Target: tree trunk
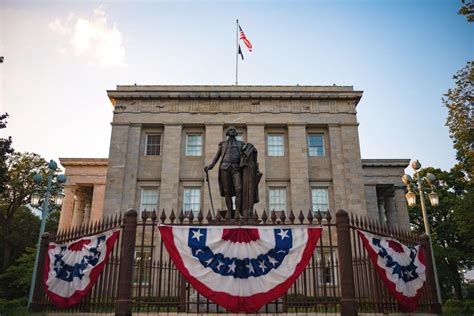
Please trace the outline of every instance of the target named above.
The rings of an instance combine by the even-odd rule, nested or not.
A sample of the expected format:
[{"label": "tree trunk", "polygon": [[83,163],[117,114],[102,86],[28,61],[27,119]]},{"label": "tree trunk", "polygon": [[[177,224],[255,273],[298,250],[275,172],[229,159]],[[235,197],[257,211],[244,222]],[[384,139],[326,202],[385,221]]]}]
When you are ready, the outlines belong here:
[{"label": "tree trunk", "polygon": [[448,260],[448,266],[452,273],[454,277],[452,281],[452,282],[454,289],[454,293],[457,299],[461,300],[463,299],[461,281],[459,274],[457,262],[455,262]]}]

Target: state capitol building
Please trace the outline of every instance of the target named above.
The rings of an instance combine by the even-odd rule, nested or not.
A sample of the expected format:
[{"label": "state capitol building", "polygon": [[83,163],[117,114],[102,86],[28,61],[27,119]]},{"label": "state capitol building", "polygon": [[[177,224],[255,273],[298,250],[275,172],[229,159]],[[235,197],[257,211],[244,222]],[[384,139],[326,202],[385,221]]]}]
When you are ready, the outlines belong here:
[{"label": "state capitol building", "polygon": [[[225,131],[230,126],[236,126],[239,139],[254,145],[258,151],[259,170],[264,174],[259,185],[259,202],[254,207],[259,213],[265,210],[285,211],[296,210],[329,212],[344,209],[353,214],[364,215],[391,226],[408,227],[409,219],[401,179],[409,159],[361,159],[357,115],[357,106],[364,92],[355,90],[350,86],[192,86],[130,85],[106,91],[113,106],[112,131],[108,158],[60,158],[67,177],[59,229],[76,226],[133,208],[140,211],[164,210],[170,213],[172,209],[196,212],[211,209],[208,186],[205,180],[204,166],[212,160],[221,141],[225,140]],[[217,178],[218,168],[209,171],[211,193],[215,209],[225,209],[225,201],[220,196]]]}]

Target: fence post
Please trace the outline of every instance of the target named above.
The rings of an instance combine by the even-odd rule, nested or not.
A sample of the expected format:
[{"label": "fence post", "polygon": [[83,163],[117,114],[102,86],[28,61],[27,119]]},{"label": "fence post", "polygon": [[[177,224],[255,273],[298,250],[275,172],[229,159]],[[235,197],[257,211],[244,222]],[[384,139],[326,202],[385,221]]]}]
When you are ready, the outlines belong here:
[{"label": "fence post", "polygon": [[132,315],[132,285],[134,253],[135,248],[137,225],[137,212],[133,209],[129,209],[125,214],[123,222],[123,230],[121,255],[120,260],[118,290],[115,308],[115,315],[125,316]]},{"label": "fence post", "polygon": [[429,303],[429,313],[441,314],[442,310],[441,304],[439,304],[436,287],[435,278],[432,261],[432,254],[430,245],[429,236],[423,233],[421,237],[421,242],[424,252],[425,261],[426,267],[426,273],[428,290],[430,302]]},{"label": "fence post", "polygon": [[337,243],[338,249],[339,265],[341,284],[341,315],[346,316],[356,316],[358,312],[357,303],[355,297],[355,293],[354,276],[352,266],[351,235],[350,237],[349,217],[348,214],[345,210],[340,209],[336,213]]},{"label": "fence post", "polygon": [[40,305],[41,300],[44,295],[44,283],[43,279],[45,266],[45,260],[48,250],[48,246],[52,235],[47,232],[42,235],[41,240],[39,247],[40,247],[38,264],[34,290],[33,297],[30,307],[31,312],[40,312],[42,308],[41,303]]}]

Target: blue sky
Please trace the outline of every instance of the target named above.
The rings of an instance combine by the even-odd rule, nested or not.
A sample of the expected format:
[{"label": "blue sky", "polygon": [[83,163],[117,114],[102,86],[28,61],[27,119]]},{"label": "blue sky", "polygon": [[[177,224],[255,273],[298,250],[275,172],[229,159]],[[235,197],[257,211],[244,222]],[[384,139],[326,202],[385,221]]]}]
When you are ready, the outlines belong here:
[{"label": "blue sky", "polygon": [[246,1],[118,2],[4,1],[0,3],[0,55],[5,56],[5,62],[0,65],[0,88],[1,111],[6,111],[11,115],[5,135],[13,136],[15,150],[36,152],[48,159],[60,157],[108,157],[112,108],[105,92],[119,84],[233,84],[235,79],[235,21],[236,17],[255,48],[251,54],[244,49],[245,59],[239,66],[239,83],[271,85],[353,85],[355,89],[365,91],[358,108],[359,131],[363,158],[418,158],[425,167],[429,165],[448,169],[455,163],[454,154],[445,123],[447,113],[440,98],[453,84],[452,75],[474,56],[474,24],[468,24],[463,16],[456,15],[461,1],[449,0],[411,1],[368,1]]}]

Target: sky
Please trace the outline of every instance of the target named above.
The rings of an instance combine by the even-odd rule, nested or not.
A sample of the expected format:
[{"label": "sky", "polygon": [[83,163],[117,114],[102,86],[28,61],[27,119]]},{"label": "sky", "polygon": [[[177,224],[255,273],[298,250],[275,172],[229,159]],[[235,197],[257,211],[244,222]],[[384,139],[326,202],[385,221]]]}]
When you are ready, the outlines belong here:
[{"label": "sky", "polygon": [[461,2],[454,0],[417,0],[285,1],[10,1],[0,0],[0,56],[4,56],[4,63],[0,65],[0,111],[10,114],[7,129],[2,130],[2,137],[12,136],[14,150],[38,153],[48,160],[63,157],[108,157],[113,108],[105,92],[122,84],[213,84],[220,85],[235,84],[236,18],[253,45],[253,53],[243,48],[245,60],[239,63],[239,85],[350,85],[365,92],[357,108],[362,158],[396,158],[419,159],[423,165],[448,169],[455,164],[455,155],[445,122],[447,114],[441,100],[444,93],[454,85],[452,75],[474,57],[474,23],[469,24],[464,17],[457,14]]}]

